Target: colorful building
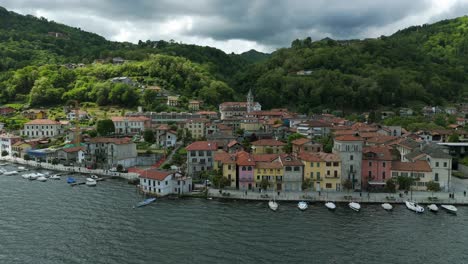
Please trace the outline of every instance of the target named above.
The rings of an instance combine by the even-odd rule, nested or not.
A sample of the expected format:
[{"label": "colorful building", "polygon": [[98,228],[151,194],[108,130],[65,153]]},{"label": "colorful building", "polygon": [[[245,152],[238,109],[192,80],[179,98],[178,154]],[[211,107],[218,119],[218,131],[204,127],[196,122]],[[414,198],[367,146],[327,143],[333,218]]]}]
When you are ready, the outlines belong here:
[{"label": "colorful building", "polygon": [[236,155],[237,154],[232,154],[222,151],[214,153],[214,160],[213,169],[222,172],[223,177],[224,177],[229,180],[230,184],[229,186],[234,188],[238,188],[237,174]]},{"label": "colorful building", "polygon": [[239,189],[244,190],[252,190],[255,185],[254,176],[255,162],[251,154],[244,151],[240,151],[242,152],[237,153],[237,162],[236,160],[239,186]]},{"label": "colorful building", "polygon": [[253,154],[279,154],[284,153],[284,148],[287,144],[283,142],[273,139],[260,139],[262,140],[255,141],[251,143],[253,152]]},{"label": "colorful building", "polygon": [[299,155],[299,157],[302,161],[304,165],[304,180],[308,180],[310,185],[309,188],[316,191],[337,191],[341,190],[341,162],[339,157],[337,154],[325,153],[322,152],[318,153],[308,153],[304,152]]},{"label": "colorful building", "polygon": [[361,173],[362,177],[362,184],[363,188],[367,190],[374,189],[382,188],[385,186],[385,182],[391,177],[391,169],[392,155],[390,151],[387,147],[370,146],[363,148],[362,161],[362,169]]}]

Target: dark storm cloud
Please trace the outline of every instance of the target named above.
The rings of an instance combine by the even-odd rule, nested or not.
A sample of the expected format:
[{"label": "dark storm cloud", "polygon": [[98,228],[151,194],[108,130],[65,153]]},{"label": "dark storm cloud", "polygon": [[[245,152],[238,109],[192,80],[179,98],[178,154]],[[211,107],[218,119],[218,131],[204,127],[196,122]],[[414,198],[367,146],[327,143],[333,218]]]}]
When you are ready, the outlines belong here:
[{"label": "dark storm cloud", "polygon": [[59,0],[55,1],[37,0],[0,0],[0,5],[22,13],[45,14],[55,20],[101,34],[111,39],[126,40],[135,42],[146,37],[154,39],[172,37],[177,40],[197,40],[210,39],[217,44],[233,40],[241,40],[267,47],[278,47],[287,45],[294,39],[310,36],[314,39],[329,37],[337,39],[375,37],[381,34],[390,34],[402,27],[410,26],[415,23],[425,23],[468,13],[468,0],[319,0],[158,0]]}]

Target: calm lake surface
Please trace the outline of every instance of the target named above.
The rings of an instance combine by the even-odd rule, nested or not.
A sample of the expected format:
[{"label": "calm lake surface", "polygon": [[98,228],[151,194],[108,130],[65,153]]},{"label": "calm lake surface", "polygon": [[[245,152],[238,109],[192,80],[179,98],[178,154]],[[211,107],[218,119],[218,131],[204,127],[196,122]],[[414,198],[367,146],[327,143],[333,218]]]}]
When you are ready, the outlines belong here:
[{"label": "calm lake surface", "polygon": [[[129,185],[124,181],[114,180],[99,182],[97,187],[78,186],[70,187],[66,182],[66,177],[56,181],[39,182],[25,180],[20,175],[10,176],[0,175],[0,263],[198,263],[456,263],[468,263],[468,207],[459,207],[459,213],[455,216],[442,211],[437,214],[426,212],[420,216],[410,212],[402,205],[397,205],[393,212],[387,212],[376,205],[363,205],[360,213],[352,212],[346,205],[339,205],[335,212],[330,212],[321,204],[310,205],[308,211],[300,212],[293,203],[281,203],[278,213],[270,211],[265,202],[222,201],[198,199],[160,200],[147,207],[132,209],[133,205],[144,198],[135,192],[135,186]],[[5,168],[13,171],[12,165]],[[77,179],[84,181],[84,176]]]}]

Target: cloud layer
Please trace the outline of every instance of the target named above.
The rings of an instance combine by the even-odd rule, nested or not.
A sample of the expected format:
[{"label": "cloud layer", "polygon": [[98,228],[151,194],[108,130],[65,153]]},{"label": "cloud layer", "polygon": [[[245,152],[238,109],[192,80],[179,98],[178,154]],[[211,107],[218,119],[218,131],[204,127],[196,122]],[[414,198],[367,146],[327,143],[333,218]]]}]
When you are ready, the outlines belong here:
[{"label": "cloud layer", "polygon": [[217,47],[227,52],[240,52],[255,49],[268,52],[280,47],[288,46],[292,40],[309,36],[316,40],[326,37],[337,39],[352,39],[372,37],[391,34],[400,29],[410,26],[434,22],[438,20],[460,16],[468,13],[468,0],[354,0],[350,1],[334,0],[247,0],[226,1],[220,0],[111,0],[59,0],[55,1],[41,0],[2,0],[0,4],[6,8],[22,14],[31,14],[100,34],[111,40],[135,42],[142,40],[172,40]]}]

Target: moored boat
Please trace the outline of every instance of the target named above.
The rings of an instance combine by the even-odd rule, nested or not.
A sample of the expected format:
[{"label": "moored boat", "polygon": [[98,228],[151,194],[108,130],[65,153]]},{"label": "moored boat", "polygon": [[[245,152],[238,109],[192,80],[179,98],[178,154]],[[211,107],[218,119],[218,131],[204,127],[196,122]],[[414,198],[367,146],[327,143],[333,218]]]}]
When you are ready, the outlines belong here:
[{"label": "moored boat", "polygon": [[308,207],[308,206],[307,202],[304,201],[300,201],[298,204],[298,209],[302,211],[306,210]]},{"label": "moored boat", "polygon": [[417,213],[422,213],[424,212],[424,208],[420,206],[416,203],[411,201],[405,201],[405,204],[408,209],[413,211]]},{"label": "moored boat", "polygon": [[47,180],[47,178],[43,176],[39,176],[39,178],[38,176],[36,180],[42,182],[48,181]]},{"label": "moored boat", "polygon": [[72,177],[68,177],[67,179],[67,183],[72,184],[72,183],[76,183],[76,180]]},{"label": "moored boat", "polygon": [[23,166],[19,166],[17,169],[21,171],[26,171],[27,169]]},{"label": "moored boat", "polygon": [[388,211],[392,210],[393,208],[394,207],[390,204],[388,203],[384,203],[380,206],[382,206],[382,208]]},{"label": "moored boat", "polygon": [[58,175],[54,175],[49,178],[55,180],[60,180],[61,178],[62,177]]},{"label": "moored boat", "polygon": [[96,180],[95,180],[91,178],[87,178],[86,181],[86,185],[90,187],[93,187],[97,185],[97,184]]},{"label": "moored boat", "polygon": [[332,202],[326,202],[325,205],[325,207],[329,209],[330,210],[334,210],[336,209],[336,205]]},{"label": "moored boat", "polygon": [[96,180],[100,178],[96,175],[91,175],[89,178]]},{"label": "moored boat", "polygon": [[438,212],[438,208],[436,204],[431,204],[427,206],[430,211],[434,212]]},{"label": "moored boat", "polygon": [[356,202],[350,202],[348,205],[351,209],[357,212],[359,212],[359,211],[361,208],[360,204]]},{"label": "moored boat", "polygon": [[135,207],[134,205],[134,209],[136,207],[140,207],[145,206],[157,200],[155,199],[157,198],[149,198],[147,199],[143,200],[145,201],[139,202]]},{"label": "moored boat", "polygon": [[3,173],[4,175],[9,176],[10,176],[18,174],[18,171],[7,171]]},{"label": "moored boat", "polygon": [[269,208],[274,211],[276,211],[278,208],[278,203],[274,201],[269,201],[268,204]]},{"label": "moored boat", "polygon": [[39,174],[32,173],[28,175],[27,179],[31,180],[35,180],[42,175]]},{"label": "moored boat", "polygon": [[445,209],[447,212],[451,213],[456,214],[458,210],[457,209],[455,206],[451,205],[441,205],[441,208]]}]

